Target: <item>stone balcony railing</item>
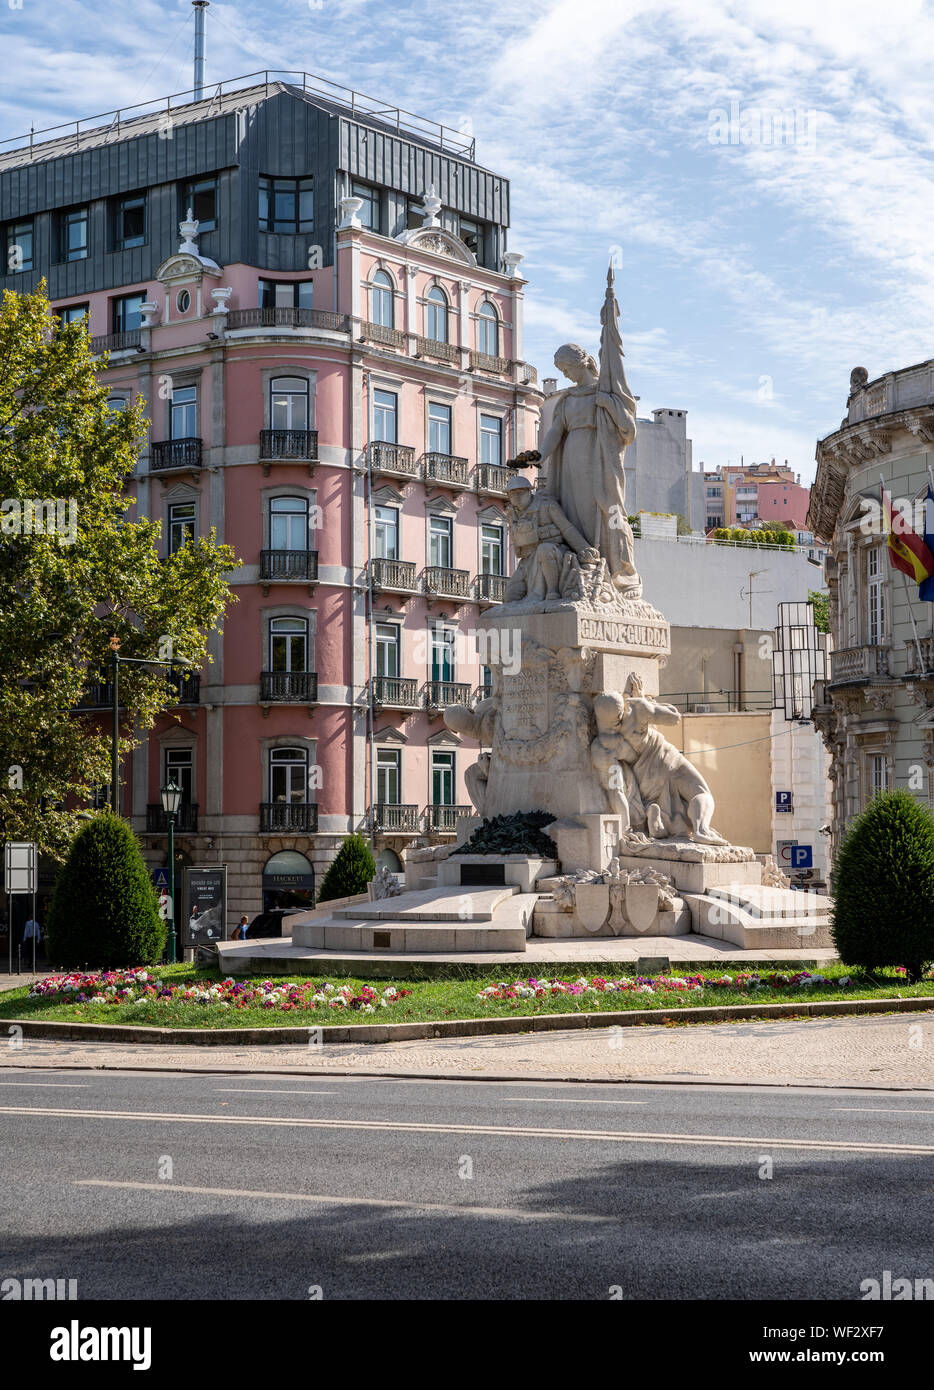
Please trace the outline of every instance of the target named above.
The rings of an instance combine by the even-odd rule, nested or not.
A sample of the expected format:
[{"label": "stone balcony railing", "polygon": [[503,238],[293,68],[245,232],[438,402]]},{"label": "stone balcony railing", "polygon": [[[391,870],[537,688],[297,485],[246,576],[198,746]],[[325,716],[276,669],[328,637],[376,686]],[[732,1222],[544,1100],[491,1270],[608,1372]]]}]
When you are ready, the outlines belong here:
[{"label": "stone balcony railing", "polygon": [[325,310],[279,306],[269,306],[258,308],[231,309],[226,316],[226,330],[231,331],[254,328],[315,328],[339,332],[349,332],[350,323],[349,316]]},{"label": "stone balcony railing", "polygon": [[831,685],[849,682],[857,683],[890,676],[889,655],[886,649],[870,645],[862,645],[857,647],[838,649],[831,653]]},{"label": "stone balcony railing", "polygon": [[430,356],[457,365],[460,360],[460,349],[457,345],[434,339],[416,336],[415,356]]},{"label": "stone balcony railing", "polygon": [[383,441],[373,441],[368,445],[370,465],[374,471],[409,477],[418,477],[418,471],[414,447]]},{"label": "stone balcony railing", "polygon": [[492,373],[501,374],[508,373],[510,364],[507,358],[471,349],[469,355],[470,367]]},{"label": "stone balcony railing", "polygon": [[[919,637],[917,642],[912,640],[905,643],[906,657],[906,675],[917,676],[934,674],[934,636]],[[918,649],[920,645],[920,662]]]},{"label": "stone balcony railing", "polygon": [[365,340],[385,346],[396,348],[406,348],[406,335],[404,331],[391,327],[374,323],[369,321],[364,321],[361,325],[361,335]]}]

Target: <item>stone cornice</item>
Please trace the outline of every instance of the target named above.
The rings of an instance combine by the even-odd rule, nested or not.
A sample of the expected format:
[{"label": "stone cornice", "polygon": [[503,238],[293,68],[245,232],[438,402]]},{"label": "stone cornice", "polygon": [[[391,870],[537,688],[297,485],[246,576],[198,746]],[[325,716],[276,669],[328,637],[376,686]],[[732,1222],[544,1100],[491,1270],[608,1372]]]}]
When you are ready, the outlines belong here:
[{"label": "stone cornice", "polygon": [[818,442],[816,452],[818,468],[811,492],[806,524],[819,538],[828,541],[832,538],[846,494],[846,481],[850,471],[882,458],[891,452],[893,436],[900,431],[910,432],[925,445],[934,443],[934,402],[900,410],[851,424],[844,422],[841,427]]}]

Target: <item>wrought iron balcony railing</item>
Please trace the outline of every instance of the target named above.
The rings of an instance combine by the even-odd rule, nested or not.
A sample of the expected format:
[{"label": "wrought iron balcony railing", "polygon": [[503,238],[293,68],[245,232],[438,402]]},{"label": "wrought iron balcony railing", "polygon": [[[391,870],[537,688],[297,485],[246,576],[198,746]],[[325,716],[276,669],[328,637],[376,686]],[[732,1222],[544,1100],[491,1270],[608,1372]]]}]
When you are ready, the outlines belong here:
[{"label": "wrought iron balcony railing", "polygon": [[261,551],[260,568],[260,579],[265,580],[286,580],[316,581],[318,576],[318,552],[313,550],[295,550],[274,549]]},{"label": "wrought iron balcony railing", "polygon": [[152,443],[150,468],[154,471],[165,471],[177,469],[200,469],[202,462],[202,440],[195,436]]},{"label": "wrought iron balcony railing", "polygon": [[[175,819],[175,831],[183,833],[195,833],[198,828],[198,817],[199,807],[197,803],[183,803],[179,806]],[[147,833],[168,834],[168,820],[165,812],[160,804],[148,804],[147,809]]]},{"label": "wrought iron balcony railing", "polygon": [[418,834],[420,829],[419,809],[417,805],[390,803],[377,803],[373,809],[372,817],[375,830],[390,834]]},{"label": "wrought iron balcony railing", "polygon": [[462,705],[469,706],[471,695],[471,686],[465,683],[437,680],[431,680],[426,683],[425,692],[425,704],[428,709],[439,710],[451,705]]},{"label": "wrought iron balcony railing", "polygon": [[140,329],[92,337],[90,346],[92,354],[98,355],[104,352],[115,352],[140,347]]},{"label": "wrought iron balcony railing", "polygon": [[372,692],[374,703],[383,708],[398,708],[413,709],[418,707],[417,679],[412,678],[377,676],[372,679]]},{"label": "wrought iron balcony railing", "polygon": [[470,598],[470,577],[468,571],[437,566],[426,566],[424,573],[424,585],[427,593],[457,600],[466,600]]},{"label": "wrought iron balcony railing", "polygon": [[425,471],[425,480],[463,488],[469,486],[468,471],[468,460],[462,457],[431,451],[424,455]]},{"label": "wrought iron balcony railing", "polygon": [[462,817],[472,814],[473,808],[468,805],[429,804],[425,809],[425,816],[426,828],[431,832],[443,835],[455,835],[457,831],[457,822]]},{"label": "wrought iron balcony railing", "polygon": [[416,585],[416,562],[389,559],[377,557],[369,560],[374,588],[404,592],[414,592]]},{"label": "wrought iron balcony railing", "polygon": [[177,670],[169,673],[167,677],[167,683],[178,705],[198,704],[200,700],[200,673]]},{"label": "wrought iron balcony railing", "polygon": [[280,672],[262,671],[260,683],[260,703],[268,702],[302,704],[317,702],[317,672]]},{"label": "wrought iron balcony railing", "polygon": [[476,484],[478,492],[505,495],[506,491],[506,483],[511,475],[509,469],[500,465],[478,464],[476,470]]},{"label": "wrought iron balcony railing", "polygon": [[477,597],[480,604],[486,606],[502,603],[504,600],[507,576],[489,573],[481,573],[476,576]]},{"label": "wrought iron balcony railing", "polygon": [[113,686],[111,682],[98,681],[89,683],[79,699],[77,708],[81,710],[102,709],[111,709],[113,702]]},{"label": "wrought iron balcony railing", "polygon": [[370,465],[375,471],[412,477],[419,476],[414,447],[383,441],[373,441],[368,445]]},{"label": "wrought iron balcony railing", "polygon": [[316,430],[298,429],[265,429],[260,432],[260,461],[296,461],[305,462],[318,460],[318,434]]},{"label": "wrought iron balcony railing", "polygon": [[260,833],[286,832],[316,833],[318,828],[318,807],[316,803],[296,802],[260,803]]}]

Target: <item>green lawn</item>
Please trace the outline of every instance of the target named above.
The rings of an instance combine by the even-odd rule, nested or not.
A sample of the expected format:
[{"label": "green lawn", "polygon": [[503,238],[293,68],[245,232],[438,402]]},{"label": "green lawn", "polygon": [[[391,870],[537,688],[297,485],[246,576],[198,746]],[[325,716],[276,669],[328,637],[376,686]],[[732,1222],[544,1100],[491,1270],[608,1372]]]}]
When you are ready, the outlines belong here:
[{"label": "green lawn", "polygon": [[[589,977],[625,982],[631,987],[621,990],[584,988],[578,992],[550,992],[531,996],[515,992],[515,985],[523,986],[527,976],[509,970],[494,978],[459,971],[444,979],[393,982],[392,987],[409,993],[380,1005],[387,982],[347,977],[283,977],[267,982],[263,991],[259,978],[224,982],[218,973],[181,965],[148,971],[149,981],[132,984],[130,997],[79,1001],[56,992],[32,999],[27,988],[0,993],[0,1019],[35,1019],[188,1028],[304,1026],[324,1026],[567,1013],[593,1013],[651,1009],[667,1016],[687,1007],[845,999],[907,998],[934,994],[934,977],[914,986],[892,969],[871,976],[836,964],[813,970],[827,981],[802,988],[791,980],[744,987],[736,976],[750,972],[750,966],[718,965],[716,970],[704,971],[702,989],[685,989],[655,980],[647,990],[631,988],[639,982],[618,970],[592,968]],[[189,989],[201,995],[214,988],[228,997],[156,997],[156,990]],[[509,997],[478,997],[481,991],[501,983],[509,986]],[[329,1003],[343,988],[356,1005],[334,1008]],[[558,972],[547,977],[574,986],[580,976]],[[316,991],[321,996],[313,1008],[304,1006]],[[261,1002],[276,990],[272,1007]],[[121,975],[111,987],[117,991],[125,980]],[[733,983],[714,984],[726,974]],[[763,976],[772,970],[760,962]],[[790,978],[792,970],[778,972]]]}]

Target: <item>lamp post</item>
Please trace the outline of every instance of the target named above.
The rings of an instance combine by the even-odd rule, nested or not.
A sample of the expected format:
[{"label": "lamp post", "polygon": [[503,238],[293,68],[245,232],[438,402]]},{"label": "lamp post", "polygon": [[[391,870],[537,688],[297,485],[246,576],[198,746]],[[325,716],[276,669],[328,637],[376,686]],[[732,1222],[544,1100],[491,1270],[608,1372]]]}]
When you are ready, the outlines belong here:
[{"label": "lamp post", "polygon": [[168,964],[176,964],[175,890],[174,837],[175,822],[181,799],[182,792],[174,780],[170,780],[160,791],[162,806],[167,820],[168,834],[169,882],[169,915]]}]

